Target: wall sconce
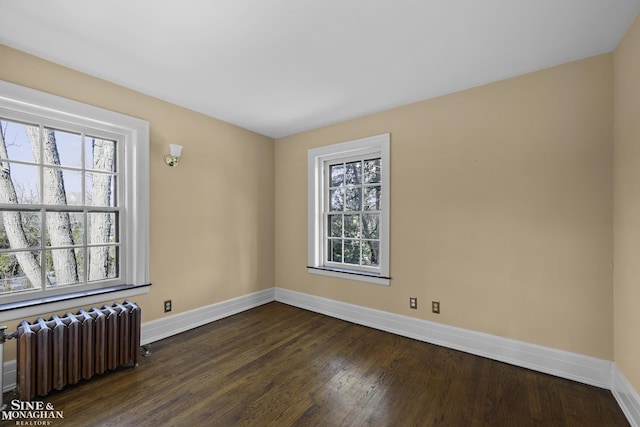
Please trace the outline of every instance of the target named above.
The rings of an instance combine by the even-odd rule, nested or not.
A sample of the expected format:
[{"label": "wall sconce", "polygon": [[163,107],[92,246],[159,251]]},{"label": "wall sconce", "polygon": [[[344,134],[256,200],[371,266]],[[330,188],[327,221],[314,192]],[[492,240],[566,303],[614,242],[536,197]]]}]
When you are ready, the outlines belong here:
[{"label": "wall sconce", "polygon": [[165,160],[166,164],[173,167],[177,166],[179,158],[180,158],[182,149],[183,148],[181,145],[173,144],[169,144],[170,150],[170,155],[166,156]]}]

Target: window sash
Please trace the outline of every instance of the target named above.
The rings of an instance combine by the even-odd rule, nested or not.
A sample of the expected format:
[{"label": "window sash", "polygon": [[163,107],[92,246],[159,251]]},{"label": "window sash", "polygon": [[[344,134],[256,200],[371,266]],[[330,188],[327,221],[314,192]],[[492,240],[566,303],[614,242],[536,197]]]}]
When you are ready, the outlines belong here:
[{"label": "window sash", "polygon": [[[26,296],[59,294],[80,288],[121,284],[121,257],[126,255],[126,248],[122,245],[124,237],[120,235],[121,213],[121,203],[119,196],[122,192],[122,181],[118,170],[123,136],[85,127],[59,123],[29,114],[13,112],[6,117],[0,114],[0,121],[26,127],[38,130],[37,148],[24,149],[33,153],[32,161],[12,158],[7,148],[7,156],[0,156],[0,161],[15,173],[15,165],[31,165],[38,177],[37,199],[32,202],[0,203],[0,220],[4,221],[4,212],[38,212],[40,217],[38,245],[30,245],[26,248],[14,247],[0,248],[0,255],[4,254],[25,272],[18,276],[13,275],[3,280],[2,286],[8,289],[0,295],[0,301],[22,299]],[[62,177],[65,188],[65,203],[46,204],[45,178],[47,170],[76,173],[79,186],[79,203],[69,203],[70,182]],[[48,222],[54,219],[51,215],[57,212],[69,215],[75,213],[81,215],[82,220],[75,230],[80,233],[82,238],[69,244],[52,242]],[[86,163],[88,156],[87,149],[90,142],[96,140],[113,141],[113,167],[106,172]],[[88,217],[97,213],[112,213],[114,218],[114,242],[88,243],[92,224]],[[94,183],[95,174],[111,177],[110,185],[115,194],[111,195],[112,202],[107,201],[107,206],[89,204],[88,195],[89,178]],[[73,273],[72,280],[60,284],[55,262],[52,258],[56,252],[71,251],[72,257],[66,259],[75,263],[71,268]],[[70,151],[77,152],[78,165],[69,165],[60,160],[63,153],[61,144],[64,137],[56,132],[77,136],[79,145]],[[35,275],[28,276],[20,258],[24,252],[29,252],[40,269],[40,281],[34,283]],[[90,259],[101,248],[107,252],[101,252],[105,258],[105,271],[96,277],[90,277]],[[44,141],[50,131],[56,136],[57,162],[46,161]],[[13,136],[6,134],[5,146],[11,144],[6,139]]]},{"label": "window sash", "polygon": [[[378,238],[369,238],[364,235],[364,216],[376,216],[380,225],[381,209],[373,210],[364,210],[364,197],[365,189],[381,187],[381,182],[365,183],[364,161],[380,161],[381,157],[375,153],[369,153],[364,155],[332,159],[324,162],[323,203],[323,266],[341,269],[350,269],[375,273],[381,273],[379,258],[376,264],[367,264],[365,254],[367,242],[377,243],[379,254],[380,242],[380,237],[378,232]],[[347,242],[357,243],[357,263],[347,262],[345,258],[345,250]],[[348,235],[346,231],[345,216],[359,217],[356,235]],[[342,217],[341,225],[342,231],[340,236],[333,236],[329,220],[333,215]],[[348,208],[348,193],[350,189],[359,190],[358,209]],[[360,173],[355,182],[348,182],[347,175],[348,165],[356,165],[360,165]],[[335,209],[332,205],[332,191],[343,190],[342,201],[342,209]],[[332,168],[343,166],[341,183],[335,186]],[[333,242],[340,242],[341,252],[341,257],[340,261],[332,259],[333,247]]]}]

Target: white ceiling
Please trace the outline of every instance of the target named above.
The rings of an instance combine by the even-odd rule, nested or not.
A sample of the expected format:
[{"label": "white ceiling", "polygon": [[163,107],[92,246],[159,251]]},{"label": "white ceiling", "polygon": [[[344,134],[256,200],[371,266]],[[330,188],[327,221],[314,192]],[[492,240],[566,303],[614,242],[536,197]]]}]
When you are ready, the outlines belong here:
[{"label": "white ceiling", "polygon": [[613,51],[640,8],[638,0],[179,0],[0,0],[0,43],[275,138],[291,134],[586,57]]}]

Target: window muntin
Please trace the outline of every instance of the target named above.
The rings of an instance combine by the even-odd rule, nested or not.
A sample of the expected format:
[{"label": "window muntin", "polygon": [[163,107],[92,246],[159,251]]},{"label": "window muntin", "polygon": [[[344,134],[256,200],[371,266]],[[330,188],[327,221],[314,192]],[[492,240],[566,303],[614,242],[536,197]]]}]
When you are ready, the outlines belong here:
[{"label": "window muntin", "polygon": [[309,273],[389,285],[389,151],[390,134],[384,134],[312,149],[308,153],[308,269]]},{"label": "window muntin", "polygon": [[0,221],[3,225],[0,229],[0,295],[3,301],[17,293],[41,295],[59,293],[64,288],[81,286],[102,281],[117,285],[122,252],[119,227],[121,207],[118,197],[118,155],[124,136],[92,129],[90,134],[82,126],[66,123],[63,129],[53,121],[26,114],[14,113],[11,118],[5,111],[0,117]]}]

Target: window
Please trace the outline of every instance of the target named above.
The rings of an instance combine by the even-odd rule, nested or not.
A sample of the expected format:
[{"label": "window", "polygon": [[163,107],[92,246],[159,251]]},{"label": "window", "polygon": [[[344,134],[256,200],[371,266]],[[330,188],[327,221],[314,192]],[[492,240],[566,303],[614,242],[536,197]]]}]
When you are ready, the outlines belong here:
[{"label": "window", "polygon": [[0,81],[0,304],[46,298],[122,285],[148,284],[148,122]]},{"label": "window", "polygon": [[308,154],[309,182],[309,232],[308,271],[312,273],[389,285],[389,133],[357,140],[309,150]]}]

